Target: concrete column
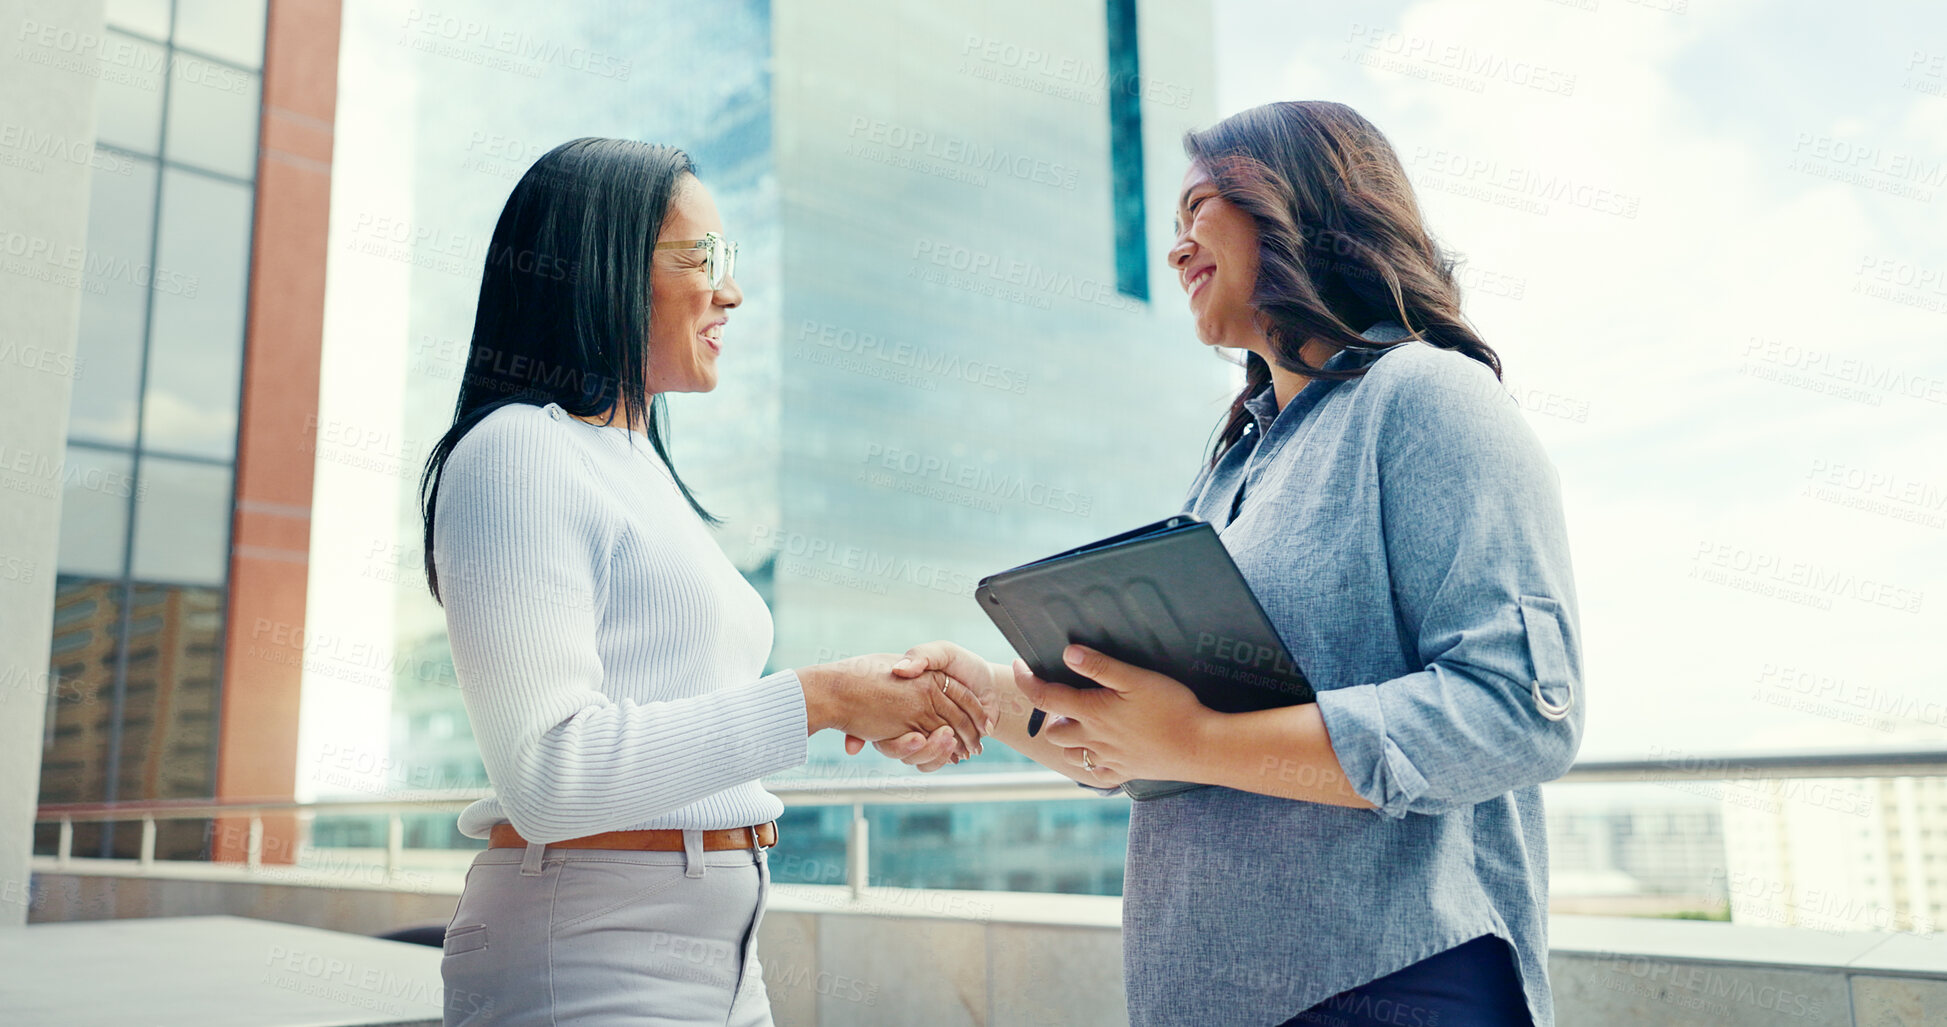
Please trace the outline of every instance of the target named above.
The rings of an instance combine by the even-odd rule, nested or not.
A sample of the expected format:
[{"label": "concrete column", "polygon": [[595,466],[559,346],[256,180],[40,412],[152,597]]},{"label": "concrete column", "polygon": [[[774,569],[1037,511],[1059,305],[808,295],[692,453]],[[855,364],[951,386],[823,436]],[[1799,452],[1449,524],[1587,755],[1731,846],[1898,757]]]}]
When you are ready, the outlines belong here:
[{"label": "concrete column", "polygon": [[49,689],[48,671],[65,449],[85,253],[96,108],[98,49],[104,26],[102,0],[0,0],[0,187],[0,927],[24,925],[28,911],[32,825],[38,799],[40,757]]}]

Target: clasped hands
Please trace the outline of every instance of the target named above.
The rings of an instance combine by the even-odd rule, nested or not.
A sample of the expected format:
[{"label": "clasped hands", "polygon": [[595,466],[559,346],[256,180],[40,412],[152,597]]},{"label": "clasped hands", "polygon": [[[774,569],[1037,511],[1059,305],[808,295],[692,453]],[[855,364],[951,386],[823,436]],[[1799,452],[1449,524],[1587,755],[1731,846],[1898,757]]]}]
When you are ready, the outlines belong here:
[{"label": "clasped hands", "polygon": [[808,734],[830,727],[845,732],[849,739],[878,742],[910,738],[919,738],[920,745],[901,745],[902,749],[941,751],[954,760],[979,752],[982,735],[994,727],[995,712],[990,701],[967,682],[943,671],[924,670],[895,673],[894,666],[906,663],[908,658],[890,654],[872,654],[799,669],[797,673],[805,694]]},{"label": "clasped hands", "polygon": [[[1193,780],[1221,715],[1202,705],[1188,687],[1169,677],[1124,663],[1084,646],[1070,645],[1063,653],[1066,664],[1078,674],[1103,686],[1095,689],[1075,688],[1037,678],[1020,659],[1010,666],[988,662],[957,644],[941,641],[915,646],[902,657],[871,657],[891,661],[887,669],[893,677],[910,682],[924,682],[938,694],[962,702],[969,697],[985,714],[981,732],[1000,730],[1002,739],[1025,753],[1031,745],[1058,751],[1074,779],[1103,788],[1135,778]],[[934,723],[915,722],[905,730],[875,734],[845,728],[847,753],[857,754],[869,740],[880,753],[929,772],[980,752],[980,732],[971,738],[944,719]],[[1031,740],[1024,726],[1030,710],[1039,707],[1049,715],[1042,731]]]}]

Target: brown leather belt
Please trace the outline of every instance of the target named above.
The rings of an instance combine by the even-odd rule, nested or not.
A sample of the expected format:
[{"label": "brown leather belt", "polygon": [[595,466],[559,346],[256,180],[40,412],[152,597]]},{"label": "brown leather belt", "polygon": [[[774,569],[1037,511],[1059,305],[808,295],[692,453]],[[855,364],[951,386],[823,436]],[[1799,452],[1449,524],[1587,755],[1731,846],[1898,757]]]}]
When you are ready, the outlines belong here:
[{"label": "brown leather belt", "polygon": [[[684,832],[681,828],[615,831],[547,843],[547,848],[652,851],[684,851]],[[762,847],[774,846],[778,838],[774,821],[750,827],[701,831],[703,850],[710,851],[751,848],[753,832]],[[524,848],[529,844],[509,823],[494,825],[490,833],[490,848]]]}]

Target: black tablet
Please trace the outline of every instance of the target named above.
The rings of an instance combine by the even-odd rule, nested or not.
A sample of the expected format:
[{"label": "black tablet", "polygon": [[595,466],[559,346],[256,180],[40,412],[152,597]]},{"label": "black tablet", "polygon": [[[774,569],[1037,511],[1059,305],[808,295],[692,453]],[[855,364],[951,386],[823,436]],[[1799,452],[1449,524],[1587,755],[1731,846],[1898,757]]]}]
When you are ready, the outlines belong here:
[{"label": "black tablet", "polygon": [[[1130,664],[1170,676],[1188,686],[1207,707],[1222,712],[1243,712],[1313,702],[1314,693],[1210,524],[1193,517],[1180,515],[983,578],[976,591],[977,602],[1038,677],[1078,687],[1100,687],[1067,668],[1060,655],[1067,644],[1083,644]],[[1156,782],[1131,782],[1124,789],[1137,798],[1154,797]],[[1189,786],[1171,783],[1169,795]]]}]

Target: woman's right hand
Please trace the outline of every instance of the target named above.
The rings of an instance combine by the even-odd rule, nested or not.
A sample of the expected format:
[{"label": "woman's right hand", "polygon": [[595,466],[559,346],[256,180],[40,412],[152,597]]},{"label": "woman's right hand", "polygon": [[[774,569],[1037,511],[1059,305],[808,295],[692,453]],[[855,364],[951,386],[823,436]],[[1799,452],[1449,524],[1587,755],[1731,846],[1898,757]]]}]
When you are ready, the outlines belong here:
[{"label": "woman's right hand", "polygon": [[[994,725],[1009,715],[1009,699],[1017,706],[1022,697],[1014,689],[997,687],[997,682],[1004,678],[1011,679],[1011,669],[992,664],[960,645],[945,640],[912,647],[892,670],[897,676],[910,677],[929,672],[942,672],[972,687],[984,705],[996,714],[987,727],[987,733],[994,733]],[[960,759],[954,739],[947,732],[937,732],[931,737],[913,733],[898,738],[873,741],[873,746],[882,755],[914,766],[928,774]],[[848,736],[845,750],[854,756],[864,749],[864,739]],[[1023,707],[1019,716],[1025,717],[1028,711]]]},{"label": "woman's right hand", "polygon": [[909,678],[894,674],[892,668],[906,657],[892,654],[874,654],[799,669],[798,673],[805,692],[808,734],[827,728],[839,729],[849,736],[876,742],[916,734],[930,738],[939,729],[948,728],[958,740],[957,755],[963,758],[980,752],[982,735],[990,729],[996,711],[986,708],[980,695],[944,671],[929,671]]}]

